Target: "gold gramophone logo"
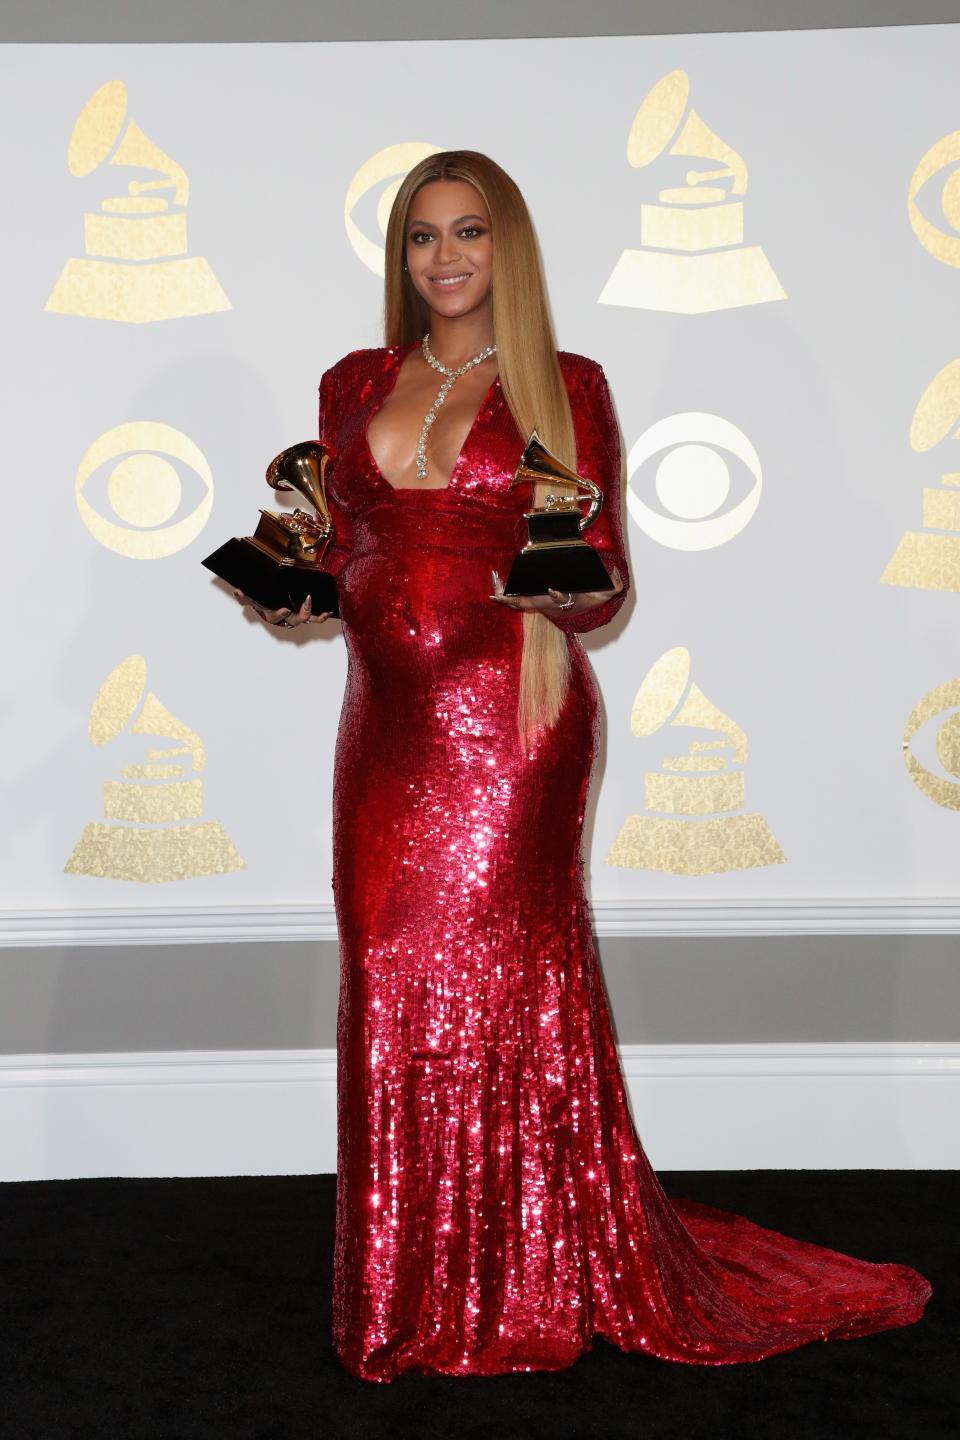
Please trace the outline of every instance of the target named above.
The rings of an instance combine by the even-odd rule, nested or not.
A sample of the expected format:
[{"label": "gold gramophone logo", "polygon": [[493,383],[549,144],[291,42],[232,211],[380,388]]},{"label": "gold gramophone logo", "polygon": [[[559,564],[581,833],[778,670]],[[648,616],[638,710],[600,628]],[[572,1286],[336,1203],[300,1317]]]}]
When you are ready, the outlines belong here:
[{"label": "gold gramophone logo", "polygon": [[[960,131],[955,131],[941,138],[924,155],[910,179],[908,194],[908,213],[911,226],[920,243],[934,258],[954,267],[960,267],[960,156]],[[948,166],[953,167],[945,179],[938,199],[944,216],[954,233],[949,234],[925,218],[918,205],[917,198],[924,185],[934,174]]]},{"label": "gold gramophone logo", "polygon": [[[83,522],[93,537],[107,549],[132,559],[156,559],[171,555],[190,545],[208,521],[213,505],[213,475],[208,461],[197,445],[184,433],[159,421],[134,421],[118,425],[98,436],[81,457],[75,479],[75,498]],[[183,484],[175,460],[192,470],[204,491],[194,510],[176,522],[167,523],[182,505]],[[106,495],[117,519],[106,517],[90,501],[86,493],[90,478],[102,465],[113,463],[106,480]]]},{"label": "gold gramophone logo", "polygon": [[240,870],[246,866],[219,821],[201,821],[203,807],[202,780],[193,775],[185,779],[186,765],[174,757],[187,757],[191,772],[203,771],[206,761],[204,743],[194,731],[170,713],[152,692],[146,692],[147,666],[142,655],[127,656],[103,681],[90,712],[87,729],[92,743],[102,746],[126,733],[158,737],[175,742],[168,748],[148,750],[146,762],[127,765],[122,770],[123,780],[104,781],[104,822],[87,824],[64,869],[67,873],[144,882],[164,882]]},{"label": "gold gramophone logo", "polygon": [[[115,79],[100,87],[85,105],[74,126],[68,149],[68,167],[72,175],[85,179],[104,164],[160,171],[160,179],[129,179],[126,194],[104,197],[100,211],[84,213],[84,256],[68,258],[46,305],[50,312],[138,324],[232,309],[206,258],[188,255],[186,208],[190,186],[183,168],[149,139],[132,119],[127,120],[127,86]],[[153,192],[172,190],[171,198]]]},{"label": "gold gramophone logo", "polygon": [[744,201],[748,176],[745,160],[710,129],[693,108],[688,109],[689,79],[679,68],[663,76],[647,94],[635,116],[628,138],[627,157],[632,168],[644,168],[665,154],[720,162],[712,168],[686,170],[684,184],[659,190],[656,203],[640,203],[640,247],[623,251],[599,298],[599,303],[674,313],[699,314],[785,299],[785,292],[760,246],[744,244]]},{"label": "gold gramophone logo", "polygon": [[[910,777],[919,790],[937,805],[947,809],[960,810],[960,708],[960,679],[953,679],[935,687],[924,696],[911,713],[906,723],[903,741],[904,760]],[[916,734],[928,720],[946,715],[936,732],[934,746],[937,757],[951,779],[936,774],[913,753],[912,743]]]},{"label": "gold gramophone logo", "polygon": [[649,670],[636,694],[631,713],[631,729],[638,738],[649,737],[666,725],[720,733],[721,738],[691,739],[684,753],[664,756],[659,769],[644,774],[644,812],[628,816],[604,861],[608,865],[680,875],[735,872],[785,862],[785,857],[762,815],[745,813],[745,769],[748,742],[742,729],[710,701],[690,678],[690,654],[680,645],[664,653]]},{"label": "gold gramophone logo", "polygon": [[[940,591],[960,592],[960,472],[947,470],[941,476],[941,485],[924,487],[921,516],[924,530],[905,532],[881,577],[881,583]],[[910,445],[915,452],[924,453],[947,439],[955,441],[960,437],[960,360],[956,359],[944,366],[927,387],[914,412],[910,430]]]},{"label": "gold gramophone logo", "polygon": [[[384,244],[389,216],[400,185],[410,169],[426,156],[439,153],[441,147],[424,142],[401,142],[378,151],[364,162],[350,181],[345,198],[344,212],[345,226],[350,244],[360,260],[378,276],[383,277],[385,272]],[[366,195],[389,180],[376,201],[376,218],[380,239],[371,239],[353,217],[357,206]]]},{"label": "gold gramophone logo", "polygon": [[[755,515],[762,493],[762,469],[757,451],[744,432],[721,416],[704,412],[680,412],[663,418],[649,427],[631,447],[627,462],[628,481],[626,499],[628,514],[635,524],[657,544],[680,551],[697,552],[719,547],[739,535]],[[655,509],[641,496],[632,481],[646,460],[661,451],[665,452],[657,464],[654,487],[661,509]],[[726,509],[734,483],[723,449],[741,463],[753,478],[749,490]]]}]

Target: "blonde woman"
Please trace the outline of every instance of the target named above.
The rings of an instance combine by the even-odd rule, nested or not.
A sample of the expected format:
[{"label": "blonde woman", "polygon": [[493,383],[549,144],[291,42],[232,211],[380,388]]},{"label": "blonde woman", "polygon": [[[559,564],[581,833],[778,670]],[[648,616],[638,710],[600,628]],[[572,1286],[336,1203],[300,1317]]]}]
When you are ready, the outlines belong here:
[{"label": "blonde woman", "polygon": [[[556,348],[535,233],[520,190],[497,164],[475,151],[429,156],[405,177],[391,211],[386,240],[385,346],[349,352],[320,381],[320,433],[330,454],[324,477],[336,528],[335,569],[349,668],[334,764],[334,891],[342,950],[338,1037],[338,1163],[332,1343],[352,1375],[383,1383],[410,1369],[461,1376],[568,1367],[599,1335],[627,1350],[701,1365],[754,1360],[822,1338],[849,1337],[917,1320],[930,1292],[926,1279],[904,1266],[867,1263],[769,1232],[738,1216],[666,1197],[644,1154],[630,1115],[585,898],[581,844],[585,800],[597,743],[598,690],[578,634],[611,621],[629,589],[621,526],[621,462],[618,430],[604,372],[594,360]],[[534,427],[555,455],[601,485],[606,503],[584,536],[604,557],[614,590],[507,598],[502,581],[522,542],[530,489],[511,485],[524,443]],[[325,619],[304,610],[259,612],[272,624],[291,626]]]}]

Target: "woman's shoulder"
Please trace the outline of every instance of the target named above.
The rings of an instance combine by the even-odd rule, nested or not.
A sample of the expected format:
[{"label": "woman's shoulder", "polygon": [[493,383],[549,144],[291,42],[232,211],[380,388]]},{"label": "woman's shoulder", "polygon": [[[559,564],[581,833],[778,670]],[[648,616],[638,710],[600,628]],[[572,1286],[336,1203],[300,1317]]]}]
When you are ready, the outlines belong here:
[{"label": "woman's shoulder", "polygon": [[591,383],[604,378],[603,367],[599,360],[593,360],[588,356],[580,356],[573,350],[557,350],[557,359],[560,363],[560,371],[567,383],[567,390],[580,384]]},{"label": "woman's shoulder", "polygon": [[368,379],[382,372],[385,367],[395,362],[397,346],[377,346],[375,347],[362,347],[349,351],[327,369],[324,373],[324,377],[330,377],[340,383]]},{"label": "woman's shoulder", "polygon": [[557,355],[561,370],[568,392],[572,396],[577,393],[594,389],[600,383],[606,383],[606,378],[601,364],[592,358],[573,352],[558,350]]}]

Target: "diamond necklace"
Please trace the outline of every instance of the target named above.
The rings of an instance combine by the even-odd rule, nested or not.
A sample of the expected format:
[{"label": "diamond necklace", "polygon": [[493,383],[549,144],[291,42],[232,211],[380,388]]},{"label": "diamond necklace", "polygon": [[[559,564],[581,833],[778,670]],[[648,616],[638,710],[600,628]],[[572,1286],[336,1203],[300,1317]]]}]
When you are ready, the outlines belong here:
[{"label": "diamond necklace", "polygon": [[427,476],[426,444],[428,433],[436,418],[439,410],[456,380],[462,374],[496,352],[496,343],[484,348],[464,364],[455,369],[447,367],[437,360],[429,348],[429,332],[421,338],[421,350],[426,361],[446,377],[431,408],[427,413],[421,430],[417,448],[417,476],[422,479]]}]

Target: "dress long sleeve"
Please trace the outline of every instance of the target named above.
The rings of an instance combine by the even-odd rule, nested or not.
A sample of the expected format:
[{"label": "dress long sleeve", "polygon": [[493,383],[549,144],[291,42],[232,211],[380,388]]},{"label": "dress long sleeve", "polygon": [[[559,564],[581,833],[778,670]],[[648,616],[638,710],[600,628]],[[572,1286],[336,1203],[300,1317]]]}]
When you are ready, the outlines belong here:
[{"label": "dress long sleeve", "polygon": [[334,528],[333,540],[328,544],[322,559],[323,568],[335,576],[341,572],[351,553],[353,535],[351,517],[335,500],[330,482],[337,462],[337,425],[340,408],[340,392],[335,365],[324,372],[319,383],[319,438],[329,455],[325,470],[325,493]]},{"label": "dress long sleeve", "polygon": [[620,609],[630,585],[622,527],[621,447],[608,384],[603,368],[595,362],[587,362],[570,397],[577,442],[577,471],[600,484],[604,499],[599,515],[593,524],[582,532],[584,540],[598,551],[609,573],[618,567],[624,588],[601,605],[570,617],[550,615],[551,620],[566,633],[581,633],[595,629],[609,622]]}]

